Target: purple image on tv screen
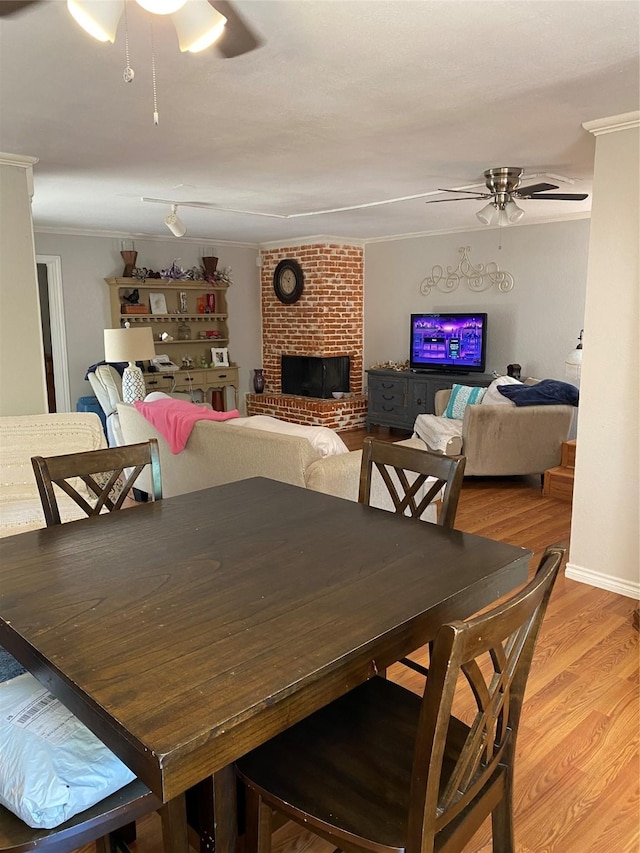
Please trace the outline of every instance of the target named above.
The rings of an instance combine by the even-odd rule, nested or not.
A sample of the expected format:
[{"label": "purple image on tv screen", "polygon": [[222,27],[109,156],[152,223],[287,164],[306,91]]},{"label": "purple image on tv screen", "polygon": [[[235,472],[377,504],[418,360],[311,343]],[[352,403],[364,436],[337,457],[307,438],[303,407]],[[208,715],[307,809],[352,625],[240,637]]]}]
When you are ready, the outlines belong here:
[{"label": "purple image on tv screen", "polygon": [[482,365],[483,333],[483,316],[467,315],[463,317],[431,315],[413,317],[412,352],[412,362],[426,366],[447,366],[472,367]]}]

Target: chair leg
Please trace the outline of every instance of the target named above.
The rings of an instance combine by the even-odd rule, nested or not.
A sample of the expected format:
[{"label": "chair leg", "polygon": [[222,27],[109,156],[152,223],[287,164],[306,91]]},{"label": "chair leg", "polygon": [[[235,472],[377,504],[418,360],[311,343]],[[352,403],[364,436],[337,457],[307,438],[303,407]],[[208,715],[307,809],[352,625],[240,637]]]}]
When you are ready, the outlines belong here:
[{"label": "chair leg", "polygon": [[493,853],[515,853],[515,846],[513,816],[513,770],[511,766],[505,774],[503,796],[492,811],[492,827]]},{"label": "chair leg", "polygon": [[253,788],[246,787],[246,820],[245,853],[270,853],[271,849],[272,821],[272,809],[264,803],[260,795]]}]

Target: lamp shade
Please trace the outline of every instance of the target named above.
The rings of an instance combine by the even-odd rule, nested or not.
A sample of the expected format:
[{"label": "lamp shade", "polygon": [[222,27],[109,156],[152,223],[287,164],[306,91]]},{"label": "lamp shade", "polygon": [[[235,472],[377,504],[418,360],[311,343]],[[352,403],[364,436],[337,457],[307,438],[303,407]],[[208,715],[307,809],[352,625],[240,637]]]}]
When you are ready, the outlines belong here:
[{"label": "lamp shade", "polygon": [[136,328],[127,327],[118,329],[104,329],[105,362],[133,362],[141,360],[147,360],[155,357],[155,350],[152,331],[149,327]]},{"label": "lamp shade", "polygon": [[99,41],[115,43],[118,24],[125,7],[124,0],[67,0],[67,9],[77,22],[86,32]]},{"label": "lamp shade", "polygon": [[226,18],[212,7],[207,0],[191,0],[171,16],[176,30],[181,51],[199,52],[214,43],[221,35],[227,22]]},{"label": "lamp shade", "polygon": [[517,206],[515,202],[511,200],[505,204],[505,209],[507,213],[508,222],[513,224],[517,222],[524,217],[525,211]]},{"label": "lamp shade", "polygon": [[475,214],[478,220],[484,224],[489,225],[495,224],[498,220],[498,212],[496,206],[492,201]]},{"label": "lamp shade", "polygon": [[582,346],[583,331],[581,331],[579,336],[578,343],[575,349],[569,354],[565,360],[565,375],[570,379],[574,381],[580,381],[583,356],[583,344]]},{"label": "lamp shade", "polygon": [[185,4],[186,0],[137,0],[138,4],[151,13],[160,15],[171,14],[177,11]]}]

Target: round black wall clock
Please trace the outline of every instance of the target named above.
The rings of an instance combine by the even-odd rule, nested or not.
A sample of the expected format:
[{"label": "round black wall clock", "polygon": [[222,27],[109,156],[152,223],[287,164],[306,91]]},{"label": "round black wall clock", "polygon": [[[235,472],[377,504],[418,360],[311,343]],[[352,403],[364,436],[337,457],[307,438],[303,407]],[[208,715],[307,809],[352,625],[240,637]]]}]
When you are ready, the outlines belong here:
[{"label": "round black wall clock", "polygon": [[298,301],[303,291],[304,285],[304,277],[302,269],[299,263],[292,259],[285,259],[278,264],[274,273],[273,283],[275,294],[280,301],[285,304],[292,304]]}]

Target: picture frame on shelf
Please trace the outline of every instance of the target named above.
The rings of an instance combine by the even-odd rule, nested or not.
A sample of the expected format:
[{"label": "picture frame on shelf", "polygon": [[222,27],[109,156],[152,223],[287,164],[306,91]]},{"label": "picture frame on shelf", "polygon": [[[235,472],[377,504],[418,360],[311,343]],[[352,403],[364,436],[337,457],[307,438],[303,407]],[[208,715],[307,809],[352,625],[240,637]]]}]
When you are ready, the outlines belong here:
[{"label": "picture frame on shelf", "polygon": [[217,348],[213,347],[211,349],[211,359],[213,367],[229,367],[230,365],[229,360],[228,347]]},{"label": "picture frame on shelf", "polygon": [[165,296],[164,293],[155,293],[151,292],[149,295],[150,311],[152,315],[168,314]]}]

